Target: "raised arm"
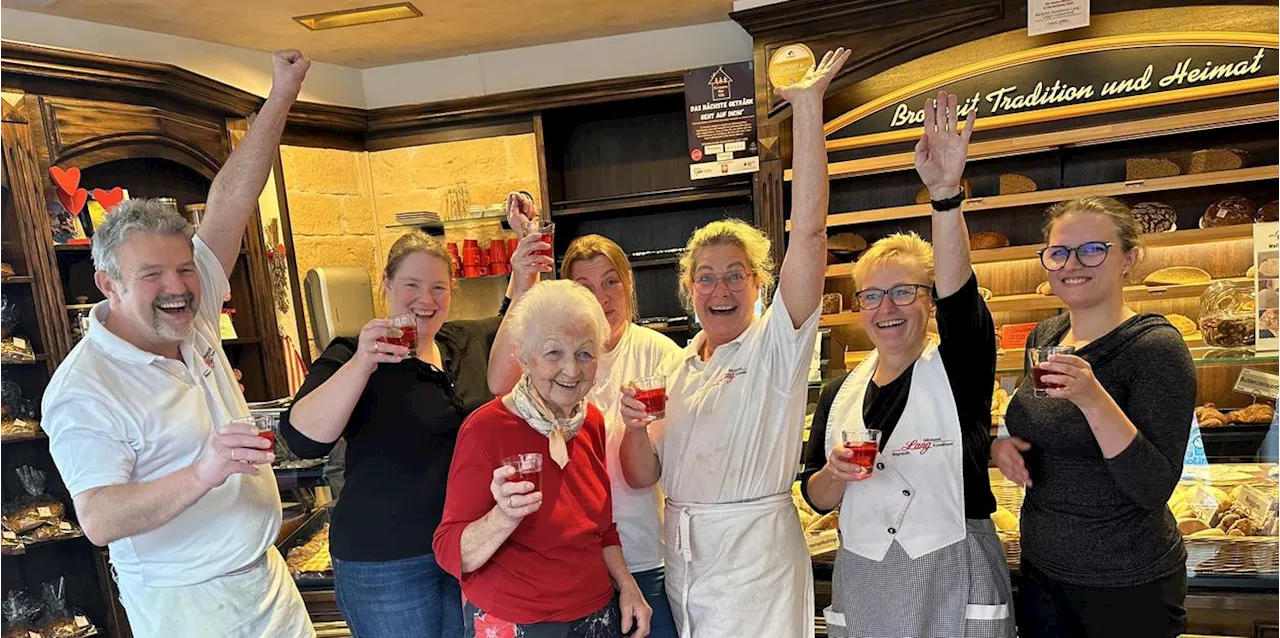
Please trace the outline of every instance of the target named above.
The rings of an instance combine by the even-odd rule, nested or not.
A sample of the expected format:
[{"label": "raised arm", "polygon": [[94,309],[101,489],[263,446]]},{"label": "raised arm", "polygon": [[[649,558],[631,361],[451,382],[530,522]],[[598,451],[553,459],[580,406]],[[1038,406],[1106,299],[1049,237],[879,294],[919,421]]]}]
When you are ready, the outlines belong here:
[{"label": "raised arm", "polygon": [[791,223],[792,228],[779,276],[779,290],[794,327],[799,328],[817,309],[823,292],[827,249],[826,221],[829,199],[827,160],[823,127],[823,96],[830,82],[849,57],[849,51],[841,48],[826,53],[818,66],[812,69],[796,84],[778,89],[778,95],[792,104],[793,171]]},{"label": "raised arm", "polygon": [[206,213],[198,229],[198,235],[219,259],[228,277],[235,263],[248,220],[255,209],[277,155],[280,140],[289,110],[296,100],[311,61],[295,49],[273,53],[273,85],[269,96],[253,121],[247,134],[214,179],[208,196]]},{"label": "raised arm", "polygon": [[[925,106],[924,133],[915,148],[915,168],[935,201],[949,199],[961,192],[961,182],[976,114],[976,108],[969,111],[963,130],[959,130],[957,96],[941,91],[936,98],[929,99]],[[938,298],[946,298],[957,292],[971,277],[972,269],[969,251],[969,236],[960,205],[948,210],[934,213],[932,217],[932,240],[935,256],[935,292]]]},{"label": "raised arm", "polygon": [[[506,295],[513,305],[526,292],[540,280],[542,273],[554,273],[554,258],[535,253],[542,250],[552,250],[552,246],[541,242],[540,236],[535,234],[524,234],[525,223],[539,218],[539,212],[531,198],[521,193],[511,193],[508,197],[507,223],[521,238],[517,249],[510,259],[512,271]],[[504,320],[500,325],[489,354],[487,377],[490,392],[496,396],[501,396],[512,389],[521,376],[521,370],[515,355],[515,344]]]}]

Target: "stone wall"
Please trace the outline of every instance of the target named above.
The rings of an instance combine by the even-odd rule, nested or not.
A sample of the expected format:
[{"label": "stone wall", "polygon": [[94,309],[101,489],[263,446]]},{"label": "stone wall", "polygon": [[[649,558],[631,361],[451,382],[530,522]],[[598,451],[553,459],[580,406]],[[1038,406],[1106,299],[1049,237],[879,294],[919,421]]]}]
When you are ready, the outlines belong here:
[{"label": "stone wall", "polygon": [[[446,190],[460,183],[466,184],[471,205],[488,205],[502,202],[511,190],[526,190],[538,198],[540,191],[535,136],[525,134],[436,144],[367,153],[326,149],[284,146],[281,150],[290,219],[299,274],[303,279],[311,268],[327,265],[348,265],[366,268],[377,292],[388,249],[404,230],[386,228],[395,223],[396,213],[415,211],[445,212]],[[380,316],[387,313],[386,299],[375,291],[374,309]],[[455,316],[463,305],[455,294]]]}]

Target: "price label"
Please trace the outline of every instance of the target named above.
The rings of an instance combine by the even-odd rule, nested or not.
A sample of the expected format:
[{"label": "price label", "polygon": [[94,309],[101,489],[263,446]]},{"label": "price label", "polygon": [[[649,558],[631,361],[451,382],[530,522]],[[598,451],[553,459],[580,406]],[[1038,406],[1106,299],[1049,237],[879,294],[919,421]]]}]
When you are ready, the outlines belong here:
[{"label": "price label", "polygon": [[74,619],[77,627],[84,628],[90,626],[90,624],[87,618],[83,616],[77,615]]},{"label": "price label", "polygon": [[46,506],[41,506],[37,508],[37,515],[44,517],[51,517],[53,514],[52,510]]},{"label": "price label", "polygon": [[1241,491],[1234,505],[1248,518],[1258,525],[1262,525],[1267,521],[1273,502],[1273,497],[1258,489],[1251,486],[1245,486]]},{"label": "price label", "polygon": [[13,426],[16,429],[22,429],[26,427],[27,423],[24,419],[15,419]]},{"label": "price label", "polygon": [[59,531],[65,533],[70,533],[74,530],[70,523],[64,521],[59,523]]},{"label": "price label", "polygon": [[41,634],[37,632],[33,631],[29,631],[28,634],[28,638],[43,638]]},{"label": "price label", "polygon": [[1246,368],[1241,371],[1235,386],[1235,391],[1246,394],[1274,399],[1280,399],[1280,375],[1273,374],[1258,370]]},{"label": "price label", "polygon": [[8,540],[12,540],[17,541],[17,535],[11,531],[5,530],[0,534],[4,539]]},{"label": "price label", "polygon": [[13,340],[13,344],[17,349],[22,350],[28,350],[29,346],[26,340],[16,336]]}]

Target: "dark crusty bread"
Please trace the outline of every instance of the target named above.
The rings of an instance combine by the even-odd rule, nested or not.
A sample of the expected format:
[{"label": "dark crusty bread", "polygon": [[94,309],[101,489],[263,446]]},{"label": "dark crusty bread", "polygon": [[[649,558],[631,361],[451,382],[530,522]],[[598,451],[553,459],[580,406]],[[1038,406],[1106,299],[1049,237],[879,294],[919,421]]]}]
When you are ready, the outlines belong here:
[{"label": "dark crusty bread", "polygon": [[1013,173],[999,175],[999,195],[1005,195],[1032,192],[1036,191],[1038,187],[1035,181],[1024,175]]},{"label": "dark crusty bread", "polygon": [[1250,156],[1246,151],[1234,149],[1210,149],[1206,150],[1195,151],[1185,158],[1180,158],[1179,162],[1182,166],[1184,174],[1196,174],[1227,170],[1233,170],[1245,167],[1250,163]]},{"label": "dark crusty bread", "polygon": [[1255,215],[1255,222],[1273,222],[1280,221],[1280,202],[1272,201],[1259,208]]},{"label": "dark crusty bread", "polygon": [[1177,217],[1175,209],[1170,205],[1158,202],[1142,202],[1133,206],[1132,211],[1134,216],[1140,223],[1143,233],[1155,233],[1169,231],[1175,226]]},{"label": "dark crusty bread", "polygon": [[1240,196],[1233,196],[1216,201],[1208,207],[1201,220],[1201,226],[1207,228],[1234,225],[1249,224],[1253,223],[1257,209],[1247,198]]},{"label": "dark crusty bread", "polygon": [[1009,239],[1001,233],[984,231],[970,234],[970,250],[977,250],[999,248],[1005,247],[1009,245]]},{"label": "dark crusty bread", "polygon": [[1131,158],[1126,160],[1126,180],[1134,180],[1176,176],[1181,173],[1180,167],[1173,161],[1161,158]]}]

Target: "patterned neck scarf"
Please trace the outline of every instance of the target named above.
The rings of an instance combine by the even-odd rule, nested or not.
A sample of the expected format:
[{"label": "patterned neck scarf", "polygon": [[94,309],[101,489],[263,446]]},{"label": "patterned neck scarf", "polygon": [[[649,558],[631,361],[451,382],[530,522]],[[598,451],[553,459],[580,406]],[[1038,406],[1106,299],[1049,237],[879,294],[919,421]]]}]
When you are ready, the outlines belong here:
[{"label": "patterned neck scarf", "polygon": [[516,414],[522,418],[538,432],[549,438],[550,457],[562,468],[569,462],[566,442],[576,436],[584,421],[587,409],[585,398],[576,405],[568,418],[559,418],[536,391],[527,374],[524,374],[511,392]]}]

